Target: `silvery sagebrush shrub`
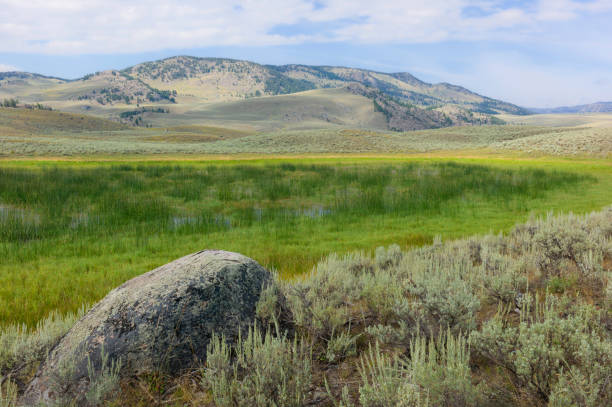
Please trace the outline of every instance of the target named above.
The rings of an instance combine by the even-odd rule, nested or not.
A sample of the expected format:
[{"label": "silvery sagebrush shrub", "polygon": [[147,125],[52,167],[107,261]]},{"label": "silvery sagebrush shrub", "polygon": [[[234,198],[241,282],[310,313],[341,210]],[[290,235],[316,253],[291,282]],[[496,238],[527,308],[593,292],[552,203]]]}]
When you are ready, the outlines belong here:
[{"label": "silvery sagebrush shrub", "polygon": [[373,319],[382,324],[391,323],[398,321],[402,321],[414,323],[410,301],[407,297],[409,293],[409,280],[404,278],[395,270],[385,270],[378,270],[374,273],[368,274],[361,276],[361,296]]},{"label": "silvery sagebrush shrub", "polygon": [[96,407],[101,405],[119,389],[120,373],[122,365],[121,360],[110,360],[108,355],[102,346],[101,353],[101,364],[98,370],[89,357],[87,366],[89,383],[89,388],[86,394],[86,399],[89,406]]},{"label": "silvery sagebrush shrub", "polygon": [[477,388],[472,384],[470,366],[469,368],[470,350],[466,338],[461,335],[455,336],[448,330],[437,338],[428,340],[424,337],[417,337],[411,341],[410,350],[410,359],[407,363],[414,380],[421,388],[426,390],[431,405],[438,406],[473,406],[478,404],[479,396]]},{"label": "silvery sagebrush shrub", "polygon": [[214,335],[208,347],[206,364],[202,372],[202,384],[211,391],[216,406],[223,407],[255,406],[259,407],[284,406],[290,407],[303,405],[311,380],[311,367],[310,354],[304,343],[296,339],[292,341],[283,336],[274,338],[269,331],[264,334],[257,327],[252,327],[245,338],[239,337],[235,346],[231,346],[221,337]]},{"label": "silvery sagebrush shrub", "polygon": [[526,290],[528,282],[526,270],[527,266],[522,259],[515,259],[510,256],[502,255],[496,252],[487,252],[483,259],[480,269],[482,280],[482,285],[485,291],[485,296],[496,302],[501,302],[507,304],[515,303],[517,295],[518,295]]},{"label": "silvery sagebrush shrub", "polygon": [[284,309],[286,309],[285,298],[282,292],[282,288],[281,283],[276,272],[274,272],[274,279],[267,286],[263,288],[256,306],[256,316],[261,322],[269,326],[274,326],[276,334],[280,334],[281,328],[280,327]]},{"label": "silvery sagebrush shrub", "polygon": [[609,386],[612,375],[612,344],[601,323],[599,312],[593,306],[584,304],[572,305],[567,300],[548,295],[543,304],[536,301],[532,307],[522,306],[519,326],[514,326],[505,320],[504,314],[500,313],[497,317],[485,322],[481,330],[472,332],[470,342],[474,351],[495,365],[503,368],[508,376],[519,390],[528,392],[541,402],[584,399],[587,392],[596,404],[575,404],[579,405],[609,405],[611,390]]},{"label": "silvery sagebrush shrub", "polygon": [[427,397],[423,396],[417,384],[413,381],[409,370],[405,369],[399,357],[382,353],[377,343],[374,347],[370,345],[369,349],[361,358],[359,370],[362,379],[362,383],[359,388],[359,401],[363,407],[425,407],[429,405]]},{"label": "silvery sagebrush shrub", "polygon": [[468,258],[453,259],[449,253],[444,253],[440,256],[434,256],[428,259],[413,259],[412,271],[408,291],[413,299],[411,306],[414,318],[429,335],[435,336],[441,328],[449,328],[455,332],[469,332],[475,328],[475,315],[480,306],[480,301],[473,289],[473,284],[471,280],[471,266]]},{"label": "silvery sagebrush shrub", "polygon": [[356,355],[357,351],[356,346],[356,341],[359,335],[351,335],[350,328],[338,334],[332,333],[331,337],[328,341],[325,356],[325,360],[331,363],[336,363],[348,357]]},{"label": "silvery sagebrush shrub", "polygon": [[29,370],[34,365],[43,361],[48,352],[85,312],[86,308],[82,307],[78,312],[62,315],[56,312],[50,313],[45,319],[41,320],[33,330],[28,329],[25,325],[13,325],[0,329],[0,375],[11,375],[15,379],[20,379],[21,373]]},{"label": "silvery sagebrush shrub", "polygon": [[74,393],[74,379],[77,369],[77,365],[76,356],[73,355],[69,357],[61,358],[49,376],[49,387],[50,391],[54,396],[53,402],[51,402],[51,406],[63,407],[70,406],[77,406],[78,402]]},{"label": "silvery sagebrush shrub", "polygon": [[410,359],[388,355],[382,352],[377,344],[369,347],[368,351],[362,357],[359,371],[362,378],[362,383],[359,390],[361,405],[366,406],[408,406],[412,407],[433,406],[476,406],[479,401],[477,388],[472,385],[469,364],[469,349],[466,339],[461,336],[455,336],[449,331],[445,331],[436,339],[428,339],[422,336],[416,337],[410,343]]},{"label": "silvery sagebrush shrub", "polygon": [[362,253],[355,253],[340,257],[334,253],[317,265],[306,279],[287,288],[285,295],[296,326],[315,339],[320,338],[329,338],[332,332],[340,330],[350,322],[350,308],[361,297],[362,285],[361,274],[373,271],[372,261]]},{"label": "silvery sagebrush shrub", "polygon": [[530,220],[527,224],[515,227],[511,235],[513,241],[522,243],[522,253],[531,250],[536,254],[537,266],[546,275],[558,275],[564,268],[563,263],[568,262],[578,265],[583,273],[590,274],[597,270],[584,266],[592,256],[597,258],[605,256],[611,236],[612,222],[608,215],[612,212],[612,208],[605,208],[602,212],[580,216],[569,214],[562,216],[554,216],[550,214],[544,219]]},{"label": "silvery sagebrush shrub", "polygon": [[584,253],[591,248],[587,233],[579,229],[567,229],[558,224],[553,223],[545,226],[534,236],[535,247],[538,254],[538,265],[540,269],[548,275],[558,275],[561,271],[562,261],[567,260],[577,263]]},{"label": "silvery sagebrush shrub", "polygon": [[384,325],[382,324],[370,325],[365,328],[365,332],[378,342],[382,344],[400,345],[403,344],[408,343],[416,331],[411,326],[410,328],[406,321],[401,320],[395,325]]},{"label": "silvery sagebrush shrub", "polygon": [[403,258],[403,254],[399,245],[393,244],[387,248],[383,247],[378,247],[375,251],[375,263],[377,268],[382,270],[386,269],[390,267],[397,266]]},{"label": "silvery sagebrush shrub", "polygon": [[18,388],[16,384],[11,380],[10,376],[6,377],[0,376],[0,407],[17,407]]}]

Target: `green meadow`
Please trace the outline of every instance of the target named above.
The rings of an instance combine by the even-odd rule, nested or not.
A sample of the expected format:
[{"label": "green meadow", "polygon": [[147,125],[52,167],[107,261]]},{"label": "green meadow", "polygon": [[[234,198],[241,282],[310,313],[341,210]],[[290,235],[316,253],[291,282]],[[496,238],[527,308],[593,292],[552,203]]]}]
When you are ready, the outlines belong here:
[{"label": "green meadow", "polygon": [[118,162],[4,161],[0,165],[0,325],[22,322],[31,326],[54,309],[64,313],[98,300],[111,289],[134,276],[189,253],[207,248],[238,251],[279,272],[284,278],[294,278],[310,270],[315,263],[331,252],[367,251],[396,242],[403,248],[431,243],[436,236],[447,239],[484,233],[508,231],[514,224],[550,211],[583,213],[609,205],[612,197],[612,165],[606,160],[439,158],[369,158],[310,158],[180,162]]}]

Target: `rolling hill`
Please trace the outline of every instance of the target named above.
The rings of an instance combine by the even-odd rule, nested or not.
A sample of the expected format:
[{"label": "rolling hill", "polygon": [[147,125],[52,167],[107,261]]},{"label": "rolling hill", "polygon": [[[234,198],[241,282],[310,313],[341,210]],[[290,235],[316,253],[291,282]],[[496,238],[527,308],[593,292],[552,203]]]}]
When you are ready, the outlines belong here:
[{"label": "rolling hill", "polygon": [[490,114],[501,112],[516,114],[529,114],[527,110],[512,104],[482,96],[461,87],[445,83],[431,84],[422,81],[408,73],[382,73],[364,69],[324,66],[288,65],[276,66],[229,59],[203,58],[178,56],[157,61],[143,63],[122,71],[156,88],[167,90],[172,90],[214,99],[244,98],[262,95],[275,95],[299,92],[319,88],[341,87],[351,83],[357,83],[377,89],[394,98],[420,106],[437,106],[450,103],[463,106],[473,111]]},{"label": "rolling hill", "polygon": [[498,124],[503,122],[493,115],[499,114],[528,115],[527,110],[512,104],[482,96],[461,87],[445,83],[431,84],[422,81],[408,73],[385,73],[346,67],[292,65],[274,66],[232,59],[177,56],[156,61],[146,62],[121,70],[97,72],[76,80],[67,80],[26,73],[10,73],[0,77],[0,98],[7,97],[17,98],[24,103],[42,103],[58,110],[76,113],[85,113],[137,126],[198,125],[218,126],[228,122],[240,128],[269,130],[337,126],[383,130],[406,131],[470,124]]},{"label": "rolling hill", "polygon": [[49,134],[59,132],[115,131],[120,130],[124,130],[130,127],[116,122],[88,115],[36,109],[12,108],[0,108],[0,135],[39,134]]},{"label": "rolling hill", "polygon": [[45,99],[44,92],[46,90],[68,82],[67,80],[36,74],[24,72],[0,72],[0,99],[16,97],[28,100],[41,100]]}]

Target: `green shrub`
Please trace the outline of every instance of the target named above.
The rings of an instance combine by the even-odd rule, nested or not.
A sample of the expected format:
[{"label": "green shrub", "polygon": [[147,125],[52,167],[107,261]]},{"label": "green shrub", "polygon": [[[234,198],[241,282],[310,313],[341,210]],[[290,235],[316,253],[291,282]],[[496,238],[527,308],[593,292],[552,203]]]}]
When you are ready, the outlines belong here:
[{"label": "green shrub", "polygon": [[360,372],[362,380],[359,390],[359,401],[363,407],[424,407],[428,406],[428,399],[422,396],[419,387],[413,381],[409,371],[403,367],[399,358],[382,353],[377,344],[375,348],[370,347],[367,353],[361,357]]},{"label": "green shrub", "polygon": [[290,341],[284,337],[273,337],[268,331],[265,335],[255,327],[249,330],[247,337],[243,341],[240,337],[235,346],[231,348],[222,337],[214,336],[208,347],[206,365],[202,373],[202,384],[211,391],[215,404],[220,407],[256,406],[260,407],[275,406],[302,406],[311,380],[311,368],[310,355],[303,342]]},{"label": "green shrub", "polygon": [[326,361],[334,363],[342,360],[347,357],[356,355],[356,340],[358,336],[351,335],[350,330],[340,332],[340,334],[334,334],[333,332],[331,337],[328,341],[325,356]]},{"label": "green shrub", "polygon": [[30,331],[24,326],[13,325],[0,329],[0,375],[10,375],[19,380],[28,379],[22,375],[27,375],[46,357],[48,352],[85,312],[84,306],[78,313],[61,315],[54,311],[39,322],[34,330]]},{"label": "green shrub", "polygon": [[361,253],[340,257],[334,254],[331,255],[317,265],[307,279],[289,286],[286,293],[288,304],[293,316],[295,325],[314,339],[327,339],[331,337],[332,332],[341,331],[350,321],[350,311],[349,306],[354,303],[361,297],[362,285],[361,277],[364,272],[368,272],[372,270],[371,260]]},{"label": "green shrub", "polygon": [[582,400],[586,392],[597,401],[595,405],[608,405],[612,401],[609,384],[612,373],[612,344],[603,329],[598,311],[590,305],[579,305],[571,306],[549,294],[544,304],[535,303],[534,307],[524,307],[521,311],[521,320],[518,326],[510,325],[502,313],[485,323],[480,331],[472,332],[470,339],[473,349],[480,355],[495,365],[503,368],[511,381],[519,390],[528,392],[533,398],[542,402],[566,400]]},{"label": "green shrub", "polygon": [[411,372],[413,379],[428,396],[430,403],[434,406],[473,406],[478,404],[479,394],[476,387],[472,385],[471,371],[469,366],[470,352],[466,339],[462,336],[454,336],[448,331],[436,340],[428,340],[423,337],[417,337],[411,343],[408,368]]},{"label": "green shrub", "polygon": [[18,391],[17,385],[8,377],[4,377],[0,376],[0,407],[17,407],[17,403]]},{"label": "green shrub", "polygon": [[555,294],[562,294],[566,292],[571,287],[576,284],[576,278],[570,278],[562,277],[556,276],[558,277],[552,277],[548,282],[547,287],[549,292]]},{"label": "green shrub", "polygon": [[415,317],[430,335],[436,336],[440,328],[449,328],[456,332],[469,332],[475,328],[475,315],[480,307],[480,302],[474,290],[470,277],[469,266],[464,259],[450,260],[452,253],[448,252],[443,252],[442,256],[436,256],[422,261],[414,267],[414,271],[411,276],[411,284],[408,291],[415,299],[412,306]]},{"label": "green shrub", "polygon": [[120,372],[122,364],[120,360],[114,361],[109,361],[108,355],[102,346],[101,353],[101,364],[98,370],[88,357],[88,368],[89,388],[86,394],[86,399],[89,405],[94,407],[102,405],[104,401],[113,395],[119,389]]},{"label": "green shrub", "polygon": [[427,406],[473,406],[479,404],[478,390],[472,385],[469,364],[469,350],[465,338],[454,336],[448,331],[435,340],[429,340],[423,337],[417,337],[411,343],[409,361],[382,353],[377,345],[369,350],[361,359],[360,372],[363,382],[359,390],[362,406],[412,406],[416,407]]}]

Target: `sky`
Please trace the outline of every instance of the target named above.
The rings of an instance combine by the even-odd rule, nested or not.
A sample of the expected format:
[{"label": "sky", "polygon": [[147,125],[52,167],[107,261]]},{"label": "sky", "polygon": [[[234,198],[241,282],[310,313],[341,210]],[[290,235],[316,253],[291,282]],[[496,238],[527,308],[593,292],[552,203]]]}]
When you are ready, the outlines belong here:
[{"label": "sky", "polygon": [[371,69],[384,72],[409,72],[427,82],[447,82],[463,86],[478,93],[528,107],[550,107],[612,100],[612,0],[376,0],[199,0],[130,0],[0,0],[0,71],[20,70],[71,79],[105,69],[121,69],[137,63],[177,55],[227,57],[269,64],[339,65]]}]

